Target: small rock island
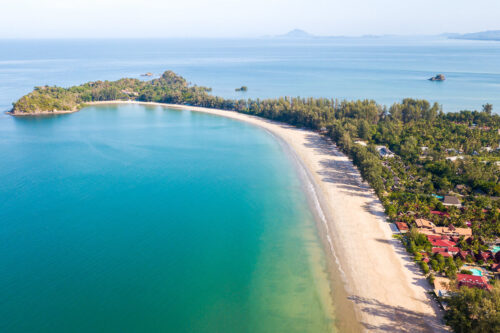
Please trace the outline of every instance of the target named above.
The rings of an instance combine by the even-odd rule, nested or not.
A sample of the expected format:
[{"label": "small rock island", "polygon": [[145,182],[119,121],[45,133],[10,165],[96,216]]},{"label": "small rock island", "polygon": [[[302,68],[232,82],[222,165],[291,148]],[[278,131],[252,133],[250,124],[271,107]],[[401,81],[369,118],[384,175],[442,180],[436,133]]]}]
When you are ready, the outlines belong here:
[{"label": "small rock island", "polygon": [[435,76],[428,79],[431,81],[445,81],[446,78],[445,77],[443,74],[438,74]]},{"label": "small rock island", "polygon": [[241,86],[240,88],[236,88],[235,91],[239,92],[240,91],[246,92],[248,89],[248,87],[246,86]]}]

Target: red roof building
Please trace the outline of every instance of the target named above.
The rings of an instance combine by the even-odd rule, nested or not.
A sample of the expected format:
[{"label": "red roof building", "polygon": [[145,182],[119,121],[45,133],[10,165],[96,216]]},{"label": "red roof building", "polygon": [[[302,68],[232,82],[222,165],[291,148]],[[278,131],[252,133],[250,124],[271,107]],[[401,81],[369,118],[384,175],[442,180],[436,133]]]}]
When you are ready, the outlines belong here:
[{"label": "red roof building", "polygon": [[449,253],[447,248],[435,247],[432,248],[432,253],[434,254],[438,253],[442,255],[444,257],[449,257],[453,256]]},{"label": "red roof building", "polygon": [[408,224],[404,222],[396,222],[396,224],[400,232],[404,233],[408,231],[409,229]]},{"label": "red roof building", "polygon": [[476,259],[479,260],[488,261],[489,259],[493,259],[493,253],[490,251],[481,251],[476,255]]},{"label": "red roof building", "polygon": [[458,252],[458,256],[461,260],[465,261],[467,260],[467,256],[471,255],[472,254],[468,251],[462,251],[462,250]]},{"label": "red roof building", "polygon": [[457,244],[453,242],[448,240],[438,239],[431,239],[433,238],[429,239],[430,243],[435,247],[453,247]]},{"label": "red roof building", "polygon": [[430,211],[431,214],[436,215],[448,217],[450,217],[450,214],[445,212],[437,211]]},{"label": "red roof building", "polygon": [[489,290],[492,288],[488,283],[488,281],[485,277],[465,274],[457,274],[457,279],[459,287],[465,286],[471,288],[475,287],[478,288]]}]

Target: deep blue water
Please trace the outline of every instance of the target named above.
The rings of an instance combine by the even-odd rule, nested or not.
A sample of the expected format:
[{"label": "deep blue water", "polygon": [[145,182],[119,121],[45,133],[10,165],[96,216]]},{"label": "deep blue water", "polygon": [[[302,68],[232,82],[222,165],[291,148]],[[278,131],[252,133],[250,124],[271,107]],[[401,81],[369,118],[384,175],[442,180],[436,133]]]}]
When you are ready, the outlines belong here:
[{"label": "deep blue water", "polygon": [[[456,40],[433,37],[386,37],[382,38],[359,38],[300,40],[261,39],[257,40],[195,40],[172,39],[166,40],[79,40],[75,41],[55,40],[0,40],[0,108],[7,109],[11,103],[37,85],[53,84],[67,86],[94,80],[112,80],[124,77],[140,77],[141,73],[149,72],[160,73],[170,68],[194,83],[212,87],[214,94],[234,98],[246,97],[311,96],[345,99],[373,99],[384,104],[391,104],[406,97],[423,98],[442,104],[445,111],[455,111],[463,109],[480,109],[483,104],[492,103],[496,111],[500,110],[500,42]],[[426,79],[442,72],[448,79],[444,82],[431,82]],[[236,93],[234,89],[243,85],[250,87],[247,93]]]}]

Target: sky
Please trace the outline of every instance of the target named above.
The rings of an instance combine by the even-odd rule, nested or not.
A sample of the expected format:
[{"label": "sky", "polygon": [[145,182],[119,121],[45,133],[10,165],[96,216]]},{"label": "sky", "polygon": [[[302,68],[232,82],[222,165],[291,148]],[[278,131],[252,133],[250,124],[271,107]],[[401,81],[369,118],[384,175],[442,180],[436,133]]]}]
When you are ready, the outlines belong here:
[{"label": "sky", "polygon": [[299,28],[316,35],[340,35],[355,36],[369,34],[399,34],[406,35],[474,32],[488,30],[500,30],[500,0],[288,0],[83,0],[0,0],[0,38],[75,38],[116,37],[120,38],[219,37],[254,37],[283,34],[292,29]]}]

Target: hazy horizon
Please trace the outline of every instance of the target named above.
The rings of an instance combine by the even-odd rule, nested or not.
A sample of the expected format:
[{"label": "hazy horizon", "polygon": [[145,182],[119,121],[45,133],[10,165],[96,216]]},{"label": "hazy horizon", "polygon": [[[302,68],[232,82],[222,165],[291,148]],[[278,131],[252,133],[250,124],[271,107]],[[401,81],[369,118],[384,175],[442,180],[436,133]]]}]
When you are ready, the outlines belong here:
[{"label": "hazy horizon", "polygon": [[154,0],[145,0],[140,3],[130,0],[75,0],[70,2],[61,0],[21,0],[4,4],[0,13],[0,38],[20,38],[24,39],[55,38],[249,38],[284,34],[293,29],[300,29],[319,36],[408,35],[436,35],[446,33],[466,33],[500,29],[496,17],[500,9],[500,2],[493,0],[479,0],[474,3],[462,0],[444,0],[438,3],[430,0],[423,0],[418,3],[405,3],[395,0],[380,0],[376,3],[365,0],[340,1],[310,0],[306,6],[299,0],[258,0],[251,2],[239,0],[215,0],[208,2],[197,0],[185,0],[181,2]]}]

